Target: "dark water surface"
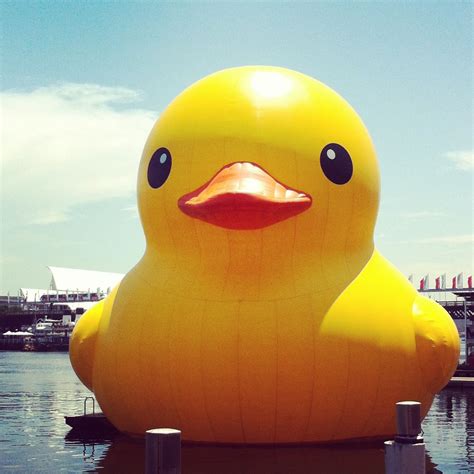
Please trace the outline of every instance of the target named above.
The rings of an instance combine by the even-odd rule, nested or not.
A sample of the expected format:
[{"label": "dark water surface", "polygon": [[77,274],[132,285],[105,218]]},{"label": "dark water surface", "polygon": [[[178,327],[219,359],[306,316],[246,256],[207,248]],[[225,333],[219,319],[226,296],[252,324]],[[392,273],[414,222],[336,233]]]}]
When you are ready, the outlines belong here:
[{"label": "dark water surface", "polygon": [[[42,472],[46,473],[71,472],[143,473],[144,469],[144,441],[116,435],[113,439],[84,439],[75,437],[64,422],[64,415],[82,414],[82,399],[89,394],[73,373],[66,353],[40,353],[0,352],[0,472]],[[300,447],[296,448],[246,448],[183,446],[182,457],[183,473],[231,474],[344,473],[384,473],[383,444],[369,446]],[[474,472],[474,389],[447,389],[437,396],[430,412],[423,425],[428,452],[427,459],[428,472],[457,473]]]}]

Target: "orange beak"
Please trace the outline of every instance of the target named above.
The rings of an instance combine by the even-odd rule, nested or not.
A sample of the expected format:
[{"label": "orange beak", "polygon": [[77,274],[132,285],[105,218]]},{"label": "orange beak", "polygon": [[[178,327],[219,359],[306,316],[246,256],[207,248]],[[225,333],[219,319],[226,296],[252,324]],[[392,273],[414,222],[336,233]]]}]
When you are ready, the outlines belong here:
[{"label": "orange beak", "polygon": [[211,224],[230,229],[248,230],[266,227],[301,213],[311,206],[312,200],[308,194],[292,189],[277,181],[258,165],[247,162],[237,162],[223,167],[209,182],[192,192],[184,195],[178,201],[178,206],[183,213]]}]

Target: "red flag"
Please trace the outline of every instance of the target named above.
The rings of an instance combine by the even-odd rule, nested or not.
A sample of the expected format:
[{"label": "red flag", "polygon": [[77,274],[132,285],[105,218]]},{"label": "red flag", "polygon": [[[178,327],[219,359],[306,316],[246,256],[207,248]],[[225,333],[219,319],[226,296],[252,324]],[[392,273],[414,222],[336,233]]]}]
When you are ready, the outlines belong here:
[{"label": "red flag", "polygon": [[452,288],[455,289],[456,289],[456,277],[453,277],[452,280]]},{"label": "red flag", "polygon": [[419,288],[420,290],[424,290],[425,283],[425,279],[424,278],[420,280],[420,284]]},{"label": "red flag", "polygon": [[468,288],[472,288],[472,275],[470,275],[467,280],[468,282]]},{"label": "red flag", "polygon": [[436,289],[440,289],[440,277],[436,277],[435,282],[435,287]]}]

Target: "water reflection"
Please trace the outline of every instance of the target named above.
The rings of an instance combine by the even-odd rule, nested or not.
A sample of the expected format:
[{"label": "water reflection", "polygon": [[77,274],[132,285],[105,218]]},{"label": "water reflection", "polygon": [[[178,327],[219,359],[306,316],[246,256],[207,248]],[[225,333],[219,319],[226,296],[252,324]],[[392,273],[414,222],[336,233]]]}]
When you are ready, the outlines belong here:
[{"label": "water reflection", "polygon": [[[74,433],[64,422],[63,416],[82,413],[82,400],[88,393],[74,375],[70,367],[67,354],[0,353],[0,472],[83,472],[140,473],[144,472],[144,441],[119,435],[96,438],[84,438]],[[182,446],[183,473],[237,473],[241,474],[304,473],[384,473],[383,444],[377,443],[370,445],[343,445],[320,447],[269,448],[250,448],[195,446]],[[423,426],[428,451],[427,462],[428,472],[449,473],[474,472],[474,389],[446,389],[437,396]]]},{"label": "water reflection", "polygon": [[436,396],[431,409],[423,424],[426,445],[439,470],[444,473],[474,472],[474,458],[473,454],[474,440],[474,389],[451,389],[447,388]]},{"label": "water reflection", "polygon": [[[383,445],[379,443],[375,445],[364,445],[321,447],[287,447],[283,448],[265,447],[217,447],[193,445],[183,445],[182,450],[182,466],[183,474],[215,474],[272,473],[277,474],[318,472],[319,473],[384,473]],[[144,473],[144,440],[117,435],[97,461],[95,468],[105,473]],[[95,440],[82,439],[85,460],[94,452]],[[80,444],[82,440],[69,437],[68,443]]]},{"label": "water reflection", "polygon": [[[183,474],[252,474],[309,474],[313,473],[330,474],[384,473],[384,451],[382,442],[367,444],[337,445],[321,447],[314,446],[277,448],[273,447],[219,447],[192,445],[182,445],[182,468]],[[145,468],[145,440],[121,435],[114,435],[105,449],[98,454],[94,453],[96,446],[104,446],[104,439],[84,438],[71,431],[66,437],[66,447],[81,446],[85,472],[118,473],[143,473]],[[432,461],[428,453],[426,459],[427,473],[442,473]]]},{"label": "water reflection", "polygon": [[82,460],[82,472],[96,472],[100,467],[101,460],[107,456],[107,453],[116,435],[107,436],[103,434],[100,438],[94,437],[89,437],[76,433],[75,430],[70,430],[65,437],[65,442],[64,446],[66,451],[72,450],[75,452],[74,457],[78,460]]}]

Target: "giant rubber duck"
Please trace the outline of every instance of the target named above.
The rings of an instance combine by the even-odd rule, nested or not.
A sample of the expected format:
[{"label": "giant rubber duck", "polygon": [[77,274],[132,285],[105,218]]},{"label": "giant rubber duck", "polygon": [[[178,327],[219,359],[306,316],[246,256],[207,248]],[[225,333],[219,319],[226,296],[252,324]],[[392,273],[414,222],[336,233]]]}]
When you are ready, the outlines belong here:
[{"label": "giant rubber duck", "polygon": [[138,172],[138,205],[147,244],[143,257],[106,299],[97,304],[79,320],[70,343],[71,364],[82,382],[93,391],[106,416],[121,431],[138,435],[155,426],[181,428],[184,440],[211,443],[264,444],[326,442],[392,435],[395,431],[394,404],[401,400],[419,400],[425,416],[436,393],[447,383],[456,367],[460,343],[454,323],[440,305],[419,295],[403,275],[374,248],[373,234],[379,199],[379,174],[375,150],[364,124],[348,103],[330,88],[308,76],[283,68],[252,66],[223,70],[196,82],[178,96],[159,117],[146,142]]}]

